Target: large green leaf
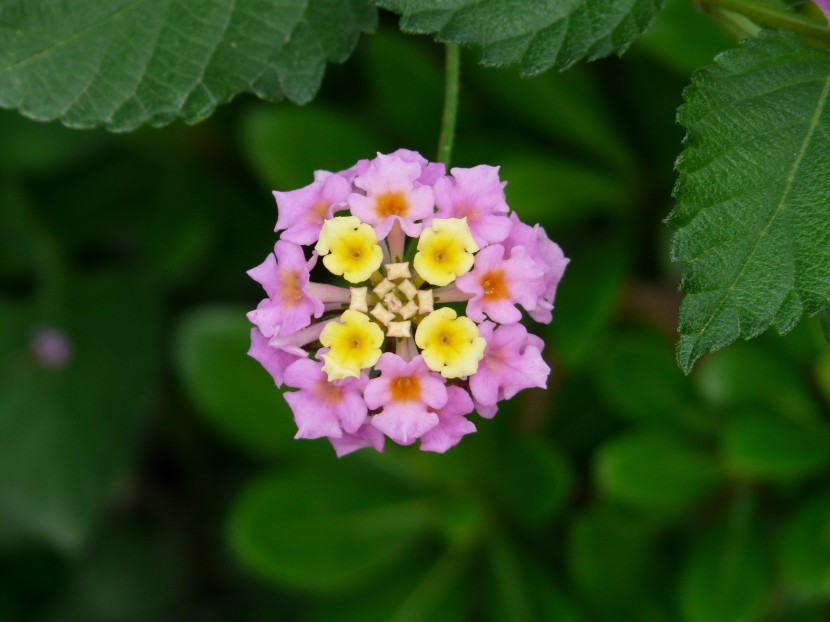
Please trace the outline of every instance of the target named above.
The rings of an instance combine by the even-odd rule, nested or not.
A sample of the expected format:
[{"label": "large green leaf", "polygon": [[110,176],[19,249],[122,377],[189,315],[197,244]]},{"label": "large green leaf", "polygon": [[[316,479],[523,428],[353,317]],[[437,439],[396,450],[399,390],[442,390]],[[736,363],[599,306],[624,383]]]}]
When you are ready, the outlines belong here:
[{"label": "large green leaf", "polygon": [[338,463],[332,468],[273,474],[254,481],[243,493],[234,508],[230,523],[231,546],[239,560],[253,571],[276,582],[305,590],[328,592],[364,585],[369,578],[378,576],[418,542],[420,536],[431,526],[435,509],[428,499],[416,496],[398,484],[376,476],[363,475]]},{"label": "large green leaf", "polygon": [[685,294],[679,326],[678,362],[687,373],[702,354],[725,346],[739,338],[751,339],[773,326],[782,334],[792,329],[804,313],[815,314],[830,301],[830,176],[826,175],[830,164],[830,53],[809,47],[792,35],[764,33],[757,39],[747,40],[739,47],[718,57],[715,64],[697,73],[685,94],[686,104],[680,109],[679,120],[688,130],[684,151],[678,160],[677,206],[667,221],[676,231],[672,256],[687,268],[681,288]]},{"label": "large green leaf", "polygon": [[250,342],[250,326],[242,309],[219,307],[200,309],[186,318],[182,324],[176,346],[177,365],[187,394],[197,407],[199,413],[218,431],[231,440],[261,455],[277,454],[296,442],[292,439],[297,430],[290,409],[268,373],[255,361],[246,355]]},{"label": "large green leaf", "polygon": [[26,350],[26,342],[36,323],[31,313],[21,316],[22,309],[0,304],[0,326],[12,328],[8,339],[0,339],[0,510],[22,528],[67,550],[78,549],[90,534],[107,504],[121,488],[154,398],[158,356],[158,307],[154,292],[144,280],[121,275],[75,279],[68,285],[61,328],[71,344],[72,356],[63,368],[44,366]]},{"label": "large green leaf", "polygon": [[127,131],[145,124],[160,126],[180,117],[190,124],[206,118],[216,107],[242,92],[251,92],[269,100],[287,98],[300,103],[308,102],[317,92],[327,61],[341,62],[347,58],[361,32],[373,29],[376,18],[373,7],[359,0],[310,0],[306,2],[271,0],[75,0],[69,4],[44,0],[8,0],[0,5],[0,107],[17,108],[25,115],[38,120],[60,119],[71,127],[105,126],[113,131]]},{"label": "large green leaf", "polygon": [[378,5],[401,14],[401,28],[408,32],[433,34],[441,41],[483,47],[482,64],[494,66],[518,64],[523,75],[532,76],[553,67],[562,69],[584,59],[591,60],[625,51],[632,41],[647,28],[662,5],[664,0],[546,0],[542,2],[522,0],[374,0]]},{"label": "large green leaf", "polygon": [[766,537],[753,513],[752,503],[743,497],[739,497],[728,516],[701,536],[694,545],[681,577],[679,598],[684,620],[688,622],[754,622],[760,619],[768,593],[771,578],[765,543]]},{"label": "large green leaf", "polygon": [[824,491],[804,503],[790,519],[783,536],[781,544],[780,555],[783,571],[787,579],[802,592],[808,595],[827,595],[830,590],[830,493]]},{"label": "large green leaf", "polygon": [[597,454],[596,463],[597,477],[602,488],[611,496],[637,507],[650,510],[679,511],[688,509],[714,490],[721,482],[721,476],[711,458],[686,442],[680,437],[648,431],[635,433],[621,437],[602,447]]}]

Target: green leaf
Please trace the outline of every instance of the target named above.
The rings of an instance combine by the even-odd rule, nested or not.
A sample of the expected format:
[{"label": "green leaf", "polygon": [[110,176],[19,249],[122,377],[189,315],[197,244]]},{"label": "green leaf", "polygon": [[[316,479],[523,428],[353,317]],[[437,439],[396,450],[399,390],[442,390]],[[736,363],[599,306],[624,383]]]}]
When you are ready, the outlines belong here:
[{"label": "green leaf", "polygon": [[25,341],[37,326],[31,314],[8,318],[9,307],[0,307],[0,326],[16,326],[10,350],[0,353],[0,509],[27,531],[51,541],[63,549],[77,550],[89,536],[107,505],[120,490],[154,399],[158,357],[158,303],[153,290],[145,281],[124,274],[76,279],[68,284],[64,318],[59,326],[71,344],[72,356],[64,368],[44,368],[25,350]]},{"label": "green leaf", "polygon": [[620,54],[647,28],[662,5],[662,0],[560,0],[541,3],[517,0],[375,0],[376,4],[401,14],[400,27],[407,32],[435,35],[438,41],[483,47],[482,64],[493,66],[518,64],[523,75],[531,77],[552,67],[563,69],[584,59],[593,60],[615,53]]},{"label": "green leaf", "polygon": [[328,470],[273,474],[256,480],[243,493],[233,509],[230,524],[231,545],[238,559],[254,572],[273,581],[299,589],[320,592],[338,591],[358,586],[387,569],[415,544],[430,525],[432,509],[427,500],[414,496],[399,484],[347,470],[342,462]]},{"label": "green leaf", "polygon": [[830,493],[824,492],[812,498],[796,511],[784,531],[780,554],[783,571],[789,582],[806,595],[810,596],[827,595],[830,591]]},{"label": "green leaf", "polygon": [[821,315],[821,326],[824,337],[829,346],[830,344],[830,309],[826,309]]},{"label": "green leaf", "polygon": [[730,469],[741,475],[789,479],[807,476],[824,468],[830,463],[830,427],[818,422],[808,422],[796,420],[789,417],[760,410],[752,410],[739,417],[726,428],[724,439],[724,453]]},{"label": "green leaf", "polygon": [[242,309],[216,307],[198,310],[186,318],[180,328],[176,352],[177,364],[187,392],[197,407],[200,414],[215,428],[233,441],[257,453],[272,454],[282,450],[294,443],[293,437],[296,432],[292,412],[267,372],[255,361],[246,355],[250,342],[250,325]]},{"label": "green leaf", "polygon": [[559,622],[578,622],[581,618],[565,594],[553,581],[546,570],[529,557],[527,550],[520,550],[502,535],[494,534],[488,541],[487,551],[492,578],[492,589],[486,590],[489,601],[487,609],[488,619],[493,621],[514,620],[555,620]]},{"label": "green leaf", "polygon": [[37,120],[59,119],[68,126],[85,128],[103,125],[112,131],[128,131],[145,124],[160,126],[179,118],[191,124],[208,117],[218,105],[245,91],[275,101],[286,97],[298,103],[310,102],[320,85],[326,62],[342,62],[348,57],[360,33],[375,28],[376,11],[362,0],[310,0],[306,2],[281,2],[277,0],[116,0],[103,3],[93,0],[57,3],[46,0],[9,0],[0,9],[0,107],[19,109],[23,114]]},{"label": "green leaf", "polygon": [[770,577],[764,535],[757,521],[752,514],[752,505],[740,497],[732,512],[720,523],[702,535],[694,545],[681,577],[680,588],[680,606],[687,622],[754,622],[760,618],[769,587]]},{"label": "green leaf", "polygon": [[596,471],[600,486],[612,497],[647,510],[660,510],[674,512],[688,509],[714,490],[721,481],[721,476],[710,457],[686,443],[681,438],[653,432],[640,432],[616,439],[599,450],[596,460]]},{"label": "green leaf", "polygon": [[326,600],[317,599],[309,622],[364,622],[371,620],[390,622],[462,622],[469,619],[468,596],[464,579],[469,563],[467,551],[457,548],[449,548],[438,557],[426,559],[426,555],[420,555],[413,559],[409,559],[368,589],[356,592],[350,591],[345,598]]},{"label": "green leaf", "polygon": [[676,189],[677,205],[667,221],[675,230],[672,257],[687,269],[680,289],[686,294],[681,309],[677,354],[679,364],[687,373],[703,353],[724,347],[739,338],[751,339],[773,326],[782,334],[792,329],[804,313],[815,314],[830,301],[830,178],[827,174],[830,149],[830,53],[811,48],[793,35],[764,33],[757,39],[748,39],[737,48],[719,56],[714,65],[696,73],[677,118],[688,129],[684,150],[676,163],[680,174]]}]

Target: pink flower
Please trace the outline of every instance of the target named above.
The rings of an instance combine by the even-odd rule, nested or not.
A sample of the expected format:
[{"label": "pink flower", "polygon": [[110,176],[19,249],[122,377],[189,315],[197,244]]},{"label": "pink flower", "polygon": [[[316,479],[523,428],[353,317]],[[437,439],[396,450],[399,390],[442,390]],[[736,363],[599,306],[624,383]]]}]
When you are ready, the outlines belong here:
[{"label": "pink flower", "polygon": [[360,449],[370,447],[379,452],[383,451],[385,438],[383,433],[369,423],[365,423],[354,433],[343,432],[342,436],[338,438],[334,437],[328,437],[335,450],[337,456],[341,457]]},{"label": "pink flower", "polygon": [[474,407],[473,401],[467,391],[457,386],[447,386],[447,402],[437,413],[439,420],[438,425],[421,436],[420,450],[443,453],[458,443],[463,436],[477,431],[475,425],[464,416],[472,412]]},{"label": "pink flower", "polygon": [[510,221],[507,215],[509,210],[503,189],[506,183],[499,180],[499,168],[485,165],[470,168],[451,168],[452,177],[439,178],[434,187],[436,210],[435,218],[466,218],[474,239],[483,248],[489,244],[500,242],[506,238],[510,230]]},{"label": "pink flower", "polygon": [[332,217],[337,208],[345,209],[345,203],[352,190],[350,181],[340,175],[324,171],[315,171],[315,181],[303,188],[288,192],[273,192],[278,208],[278,216],[275,231],[285,230],[280,239],[303,245],[313,244],[317,241],[324,220]]},{"label": "pink flower", "polygon": [[381,375],[369,381],[364,396],[368,407],[373,410],[383,409],[371,419],[372,425],[394,441],[402,445],[408,445],[439,424],[439,416],[433,411],[445,407],[448,397],[444,377],[430,371],[420,355],[407,362],[396,354],[387,352],[382,355],[375,367],[381,371]]},{"label": "pink flower", "polygon": [[73,359],[73,346],[66,333],[54,327],[46,326],[37,330],[30,344],[31,349],[37,362],[44,368],[53,369],[62,369]]},{"label": "pink flower", "polygon": [[415,162],[407,162],[398,157],[378,154],[377,158],[370,163],[365,172],[354,179],[354,185],[365,191],[366,195],[354,193],[349,196],[348,201],[352,214],[362,221],[375,227],[379,239],[385,239],[396,220],[407,235],[414,237],[419,235],[423,227],[419,221],[433,214],[434,200],[432,188],[417,182],[422,173],[421,166]]},{"label": "pink flower", "polygon": [[514,212],[510,218],[512,223],[510,234],[504,242],[505,249],[511,250],[517,247],[523,247],[527,253],[543,271],[542,286],[536,307],[528,310],[531,317],[536,321],[542,323],[550,323],[552,319],[552,309],[558,285],[570,260],[565,257],[560,247],[549,239],[544,229],[538,224],[532,227],[520,222]]},{"label": "pink flower", "polygon": [[293,363],[303,357],[295,353],[291,352],[269,345],[268,340],[257,328],[251,328],[251,345],[247,354],[261,364],[272,377],[277,387],[281,387],[283,383],[285,370]]},{"label": "pink flower", "polygon": [[248,271],[249,275],[263,286],[268,296],[258,305],[257,309],[248,313],[248,317],[260,330],[264,336],[289,335],[310,324],[311,316],[320,317],[325,309],[322,301],[308,292],[310,272],[316,261],[316,257],[306,261],[302,248],[293,243],[280,240],[275,245],[273,254],[269,254],[263,263]]},{"label": "pink flower", "polygon": [[488,345],[477,373],[469,378],[470,390],[476,403],[479,414],[486,417],[495,415],[497,401],[511,398],[521,390],[533,387],[545,388],[550,369],[540,355],[544,345],[541,339],[528,333],[521,324],[508,325],[497,328],[490,322],[484,322],[479,327],[481,336],[486,340]]},{"label": "pink flower", "polygon": [[356,378],[334,381],[329,381],[325,372],[322,371],[322,362],[304,358],[293,363],[285,370],[284,381],[287,386],[300,389],[299,391],[286,393],[285,398],[291,407],[299,430],[294,438],[313,439],[323,437],[340,438],[344,432],[351,434],[355,434],[366,421],[368,410],[362,393],[369,380],[365,373]]},{"label": "pink flower", "polygon": [[505,259],[505,249],[501,244],[494,244],[480,251],[476,256],[473,271],[457,278],[456,285],[460,291],[473,295],[467,306],[467,316],[477,322],[483,321],[485,312],[493,321],[504,324],[512,324],[521,320],[521,313],[515,304],[520,304],[529,311],[536,307],[542,288],[543,271],[526,253],[523,247],[515,247],[509,259]]},{"label": "pink flower", "polygon": [[[442,163],[433,163],[428,161],[417,152],[402,148],[386,155],[390,157],[397,157],[405,162],[414,163],[418,164],[421,168],[421,175],[416,181],[423,185],[428,185],[432,186],[435,182],[446,174],[446,166]],[[365,159],[359,161],[356,166],[349,170],[353,172],[352,177],[359,175],[363,175],[368,169],[373,160]]]}]

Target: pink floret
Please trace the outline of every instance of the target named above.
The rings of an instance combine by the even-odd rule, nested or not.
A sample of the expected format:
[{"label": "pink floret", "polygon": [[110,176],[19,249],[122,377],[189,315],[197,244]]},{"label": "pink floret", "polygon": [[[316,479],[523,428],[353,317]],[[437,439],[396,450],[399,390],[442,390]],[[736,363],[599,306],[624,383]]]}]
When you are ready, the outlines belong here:
[{"label": "pink floret", "polygon": [[[399,222],[404,232],[411,237],[418,237],[423,227],[422,220],[433,215],[434,201],[432,188],[417,181],[422,175],[421,165],[416,162],[408,162],[396,156],[379,154],[377,158],[371,161],[364,172],[356,177],[352,183],[366,194],[355,192],[349,196],[348,201],[352,214],[362,221],[375,227],[379,239],[385,238],[395,222]],[[386,214],[379,210],[379,201],[390,196],[398,197],[396,205],[404,206],[405,214]]]},{"label": "pink floret", "polygon": [[550,323],[552,319],[552,311],[557,288],[562,277],[569,260],[558,245],[549,239],[544,229],[538,224],[532,227],[521,222],[513,212],[510,218],[512,224],[510,234],[504,242],[505,248],[509,250],[523,247],[528,256],[532,258],[537,265],[543,272],[537,304],[534,309],[528,309],[530,316],[536,321],[542,323]]},{"label": "pink floret", "polygon": [[458,289],[473,296],[468,303],[466,313],[469,318],[477,322],[483,322],[485,313],[492,320],[502,324],[512,324],[521,321],[521,312],[516,305],[522,305],[526,310],[530,311],[536,308],[543,288],[543,271],[535,261],[528,256],[523,247],[514,248],[509,258],[505,258],[505,248],[500,244],[494,244],[480,251],[476,256],[473,271],[457,278],[456,285]]},{"label": "pink floret", "polygon": [[361,449],[371,447],[379,452],[383,452],[385,438],[382,432],[368,423],[360,427],[356,432],[352,434],[344,432],[340,438],[336,438],[330,437],[329,439],[335,450],[337,456],[340,457]]},{"label": "pink floret", "polygon": [[247,354],[260,363],[273,378],[275,383],[278,388],[283,385],[285,371],[292,363],[304,357],[269,345],[268,340],[257,328],[251,328],[251,345]]},{"label": "pink floret", "polygon": [[452,176],[439,179],[434,185],[435,201],[437,209],[436,218],[466,218],[475,242],[482,248],[490,244],[503,241],[509,233],[511,224],[507,214],[509,210],[503,189],[507,183],[499,179],[499,167],[481,165],[471,168],[451,168]]},{"label": "pink floret", "polygon": [[293,243],[280,240],[276,243],[273,254],[269,254],[263,263],[247,272],[251,277],[262,285],[268,297],[260,302],[257,309],[248,313],[249,320],[256,325],[266,337],[289,335],[309,325],[312,317],[320,317],[324,310],[323,302],[306,291],[310,276],[310,271],[316,261],[316,257],[306,261],[302,248]]},{"label": "pink floret", "polygon": [[478,372],[469,378],[470,390],[477,406],[481,405],[485,409],[477,408],[478,412],[484,416],[495,414],[494,408],[499,401],[511,398],[521,390],[534,387],[545,388],[550,371],[541,354],[543,343],[539,338],[529,334],[521,324],[516,324],[498,327],[488,321],[479,326],[480,334],[487,342],[483,360],[479,365]]},{"label": "pink floret", "polygon": [[428,369],[420,355],[408,362],[396,354],[387,352],[382,355],[375,367],[381,371],[381,375],[369,381],[364,396],[368,407],[373,410],[380,409],[380,413],[373,416],[371,420],[372,425],[398,444],[409,445],[439,424],[439,417],[435,411],[445,406],[448,399],[444,378]]},{"label": "pink floret", "polygon": [[470,414],[474,408],[473,401],[467,391],[457,386],[447,386],[447,402],[444,407],[437,411],[439,421],[438,425],[421,436],[420,450],[443,453],[458,443],[462,437],[476,431],[475,425],[467,419],[465,415]]},{"label": "pink floret", "polygon": [[322,370],[322,362],[309,359],[296,361],[285,370],[284,379],[286,385],[300,390],[284,394],[285,398],[291,407],[299,430],[294,438],[312,439],[321,437],[340,438],[344,433],[355,434],[366,421],[368,410],[362,394],[369,377],[364,373],[358,378],[330,381]]},{"label": "pink floret", "polygon": [[341,175],[325,171],[315,171],[315,181],[303,188],[287,192],[273,191],[277,203],[278,215],[275,231],[283,231],[281,239],[303,245],[311,245],[317,242],[324,220],[332,217],[334,212],[340,209],[346,209],[346,201],[352,190],[351,181]]}]

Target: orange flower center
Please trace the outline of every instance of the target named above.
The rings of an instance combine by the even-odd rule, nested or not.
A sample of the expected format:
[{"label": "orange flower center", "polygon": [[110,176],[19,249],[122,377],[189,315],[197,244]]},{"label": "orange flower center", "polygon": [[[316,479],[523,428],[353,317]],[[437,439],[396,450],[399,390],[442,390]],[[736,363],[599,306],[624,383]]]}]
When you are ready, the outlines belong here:
[{"label": "orange flower center", "polygon": [[505,280],[503,270],[485,273],[480,281],[484,294],[484,298],[488,300],[497,300],[509,297],[509,290]]},{"label": "orange flower center", "polygon": [[329,406],[334,406],[340,403],[342,396],[341,388],[328,381],[325,379],[320,379],[315,385],[313,391],[315,396]]},{"label": "orange flower center", "polygon": [[419,379],[414,376],[409,377],[399,377],[390,383],[390,388],[393,401],[416,401],[420,399],[421,395],[421,391]]},{"label": "orange flower center", "polygon": [[315,204],[307,214],[307,221],[313,224],[318,224],[324,221],[326,218],[328,210],[331,205],[329,202],[321,199]]},{"label": "orange flower center", "polygon": [[290,271],[286,270],[282,272],[282,283],[280,292],[280,296],[284,305],[290,308],[295,306],[301,302],[304,297],[300,283],[300,275],[299,271]]},{"label": "orange flower center", "polygon": [[390,192],[378,196],[376,199],[376,211],[379,217],[400,216],[406,216],[409,209],[408,203],[403,192]]}]

